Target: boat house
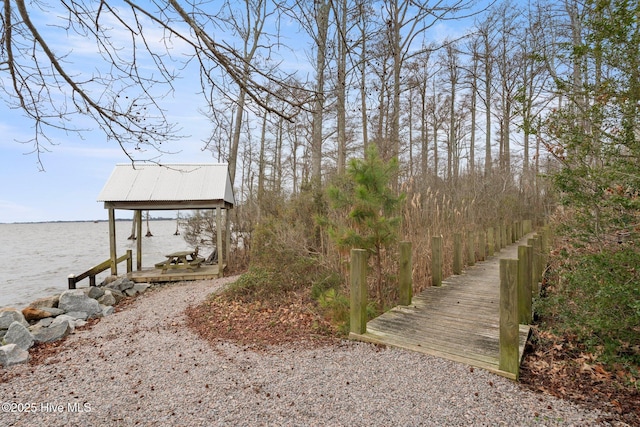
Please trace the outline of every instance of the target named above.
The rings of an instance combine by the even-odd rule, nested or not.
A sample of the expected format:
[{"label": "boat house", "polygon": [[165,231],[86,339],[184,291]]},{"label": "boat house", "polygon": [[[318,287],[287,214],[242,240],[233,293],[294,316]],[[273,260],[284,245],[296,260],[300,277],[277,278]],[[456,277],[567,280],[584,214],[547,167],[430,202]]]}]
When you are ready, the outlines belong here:
[{"label": "boat house", "polygon": [[[230,239],[230,230],[228,210],[233,208],[235,201],[227,164],[116,164],[112,173],[98,197],[98,201],[104,202],[104,207],[108,210],[110,243],[111,274],[117,275],[117,255],[115,210],[133,210],[137,228],[136,234],[139,238],[142,232],[142,211],[208,209],[216,209],[217,248],[218,256],[217,275],[222,276],[224,267],[229,255]],[[136,245],[136,272],[142,271],[142,239],[138,238]],[[224,255],[222,249],[222,211],[225,211],[226,246]],[[171,281],[171,275],[164,275],[162,281]],[[174,280],[185,280],[184,275]]]}]

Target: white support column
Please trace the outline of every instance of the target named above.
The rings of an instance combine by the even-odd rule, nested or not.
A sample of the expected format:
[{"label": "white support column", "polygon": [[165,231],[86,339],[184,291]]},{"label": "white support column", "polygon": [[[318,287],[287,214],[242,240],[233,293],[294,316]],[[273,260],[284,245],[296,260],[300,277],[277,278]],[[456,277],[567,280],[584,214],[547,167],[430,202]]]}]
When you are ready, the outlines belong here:
[{"label": "white support column", "polygon": [[117,275],[117,257],[116,236],[115,213],[115,208],[108,208],[109,224],[110,249],[111,271],[111,275]]},{"label": "white support column", "polygon": [[224,263],[225,259],[222,246],[222,222],[221,215],[222,209],[218,206],[216,209],[216,218],[217,240],[218,266],[219,270],[218,275],[219,277],[223,277],[223,273]]}]

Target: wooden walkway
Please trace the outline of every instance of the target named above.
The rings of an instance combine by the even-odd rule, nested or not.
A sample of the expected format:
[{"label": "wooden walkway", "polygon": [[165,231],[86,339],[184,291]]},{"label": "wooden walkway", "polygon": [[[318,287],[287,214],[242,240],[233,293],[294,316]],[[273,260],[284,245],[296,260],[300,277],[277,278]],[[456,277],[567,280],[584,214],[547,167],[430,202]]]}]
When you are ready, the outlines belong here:
[{"label": "wooden walkway", "polygon": [[[500,258],[518,258],[518,244],[526,244],[528,235],[524,237],[518,242],[504,248],[485,261],[470,267],[460,275],[444,279],[441,287],[431,287],[413,298],[411,306],[398,306],[367,323],[367,331],[363,334],[350,334],[351,338],[367,342],[392,346],[429,354],[483,369],[515,380],[515,375],[499,369],[499,305],[500,285],[499,262]],[[529,325],[520,325],[520,360],[530,332]]]}]

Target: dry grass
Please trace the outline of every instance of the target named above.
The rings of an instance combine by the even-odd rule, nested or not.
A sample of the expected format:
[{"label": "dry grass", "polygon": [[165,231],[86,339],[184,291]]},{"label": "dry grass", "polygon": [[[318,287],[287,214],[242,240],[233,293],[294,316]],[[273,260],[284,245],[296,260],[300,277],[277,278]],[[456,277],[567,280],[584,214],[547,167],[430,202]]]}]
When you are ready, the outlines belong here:
[{"label": "dry grass", "polygon": [[[431,237],[440,235],[443,239],[443,278],[452,275],[454,237],[454,233],[462,233],[464,265],[468,265],[468,233],[472,232],[475,257],[480,253],[479,245],[484,244],[486,253],[486,232],[489,227],[499,227],[524,219],[530,219],[534,222],[545,215],[539,207],[524,204],[515,209],[514,203],[525,198],[514,186],[501,185],[505,181],[497,176],[489,180],[473,180],[469,177],[461,179],[453,189],[441,182],[426,182],[408,181],[402,188],[406,195],[406,203],[402,211],[403,221],[401,235],[401,240],[411,241],[413,250],[413,270],[414,294],[431,285],[432,270],[431,249]],[[398,267],[392,264],[398,260],[396,256],[386,267],[390,271]],[[485,241],[480,242],[480,236],[484,237]]]}]

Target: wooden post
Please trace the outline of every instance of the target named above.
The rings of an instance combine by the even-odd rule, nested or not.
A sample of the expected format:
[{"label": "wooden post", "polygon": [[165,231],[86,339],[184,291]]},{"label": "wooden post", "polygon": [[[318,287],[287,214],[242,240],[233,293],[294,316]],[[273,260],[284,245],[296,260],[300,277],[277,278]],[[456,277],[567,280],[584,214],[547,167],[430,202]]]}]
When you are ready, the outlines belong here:
[{"label": "wooden post", "polygon": [[141,272],[142,268],[142,237],[141,239],[142,233],[142,211],[137,209],[134,213],[135,217],[135,221],[137,229],[136,234],[138,236],[136,240],[136,270]]},{"label": "wooden post", "polygon": [[537,296],[539,294],[538,281],[538,266],[539,260],[537,246],[537,237],[535,236],[527,240],[527,244],[532,247],[532,267],[531,271],[532,275],[532,290],[533,294]]},{"label": "wooden post", "polygon": [[523,235],[529,234],[532,230],[532,223],[530,219],[528,219],[523,221]]},{"label": "wooden post", "polygon": [[470,266],[476,265],[475,264],[475,233],[472,231],[468,231],[467,234],[468,262],[466,263]]},{"label": "wooden post", "polygon": [[68,289],[76,289],[76,283],[75,276],[74,274],[70,274],[68,277]]},{"label": "wooden post", "polygon": [[399,305],[403,305],[407,306],[411,304],[412,298],[412,242],[404,241],[399,244],[400,255],[399,266]]},{"label": "wooden post", "polygon": [[494,255],[495,247],[494,232],[494,228],[490,226],[487,230],[487,244],[488,256],[492,256]]},{"label": "wooden post", "polygon": [[432,252],[432,286],[441,286],[443,277],[443,236],[432,236],[431,240]]},{"label": "wooden post", "polygon": [[[126,251],[127,257],[126,265],[127,269],[127,273],[131,273],[132,271],[132,251],[133,250],[129,249]],[[94,279],[95,281],[95,278]]]},{"label": "wooden post", "polygon": [[500,314],[499,357],[499,369],[515,375],[517,381],[519,374],[519,333],[518,310],[517,280],[518,270],[518,260],[510,259],[500,259]]},{"label": "wooden post", "polygon": [[479,231],[478,233],[479,249],[479,260],[484,261],[486,260],[486,233],[483,231]]},{"label": "wooden post", "polygon": [[527,245],[522,245],[518,247],[519,268],[518,269],[518,302],[519,324],[529,324],[532,319],[532,293],[531,280],[532,276],[531,272],[532,254],[532,247]]},{"label": "wooden post", "polygon": [[501,237],[502,235],[501,249],[506,247],[508,245],[507,236],[507,225],[505,224],[504,223],[501,227]]},{"label": "wooden post", "polygon": [[462,237],[460,232],[455,232],[453,238],[454,236],[453,257],[453,274],[460,275],[462,272]]},{"label": "wooden post", "polygon": [[224,263],[225,259],[222,242],[222,224],[221,213],[222,209],[219,207],[215,208],[216,218],[217,240],[218,265],[218,277],[223,277]]},{"label": "wooden post", "polygon": [[367,251],[362,249],[351,249],[351,255],[350,278],[351,283],[350,308],[350,332],[356,334],[362,334],[366,333],[366,325],[367,315],[366,311],[367,305],[367,283],[366,279],[367,269]]},{"label": "wooden post", "polygon": [[116,235],[115,212],[114,208],[108,208],[109,226],[110,250],[111,272],[112,275],[117,275],[117,260]]},{"label": "wooden post", "polygon": [[513,243],[516,240],[513,240],[513,226],[514,225],[510,224],[506,226],[506,234],[505,247]]}]

